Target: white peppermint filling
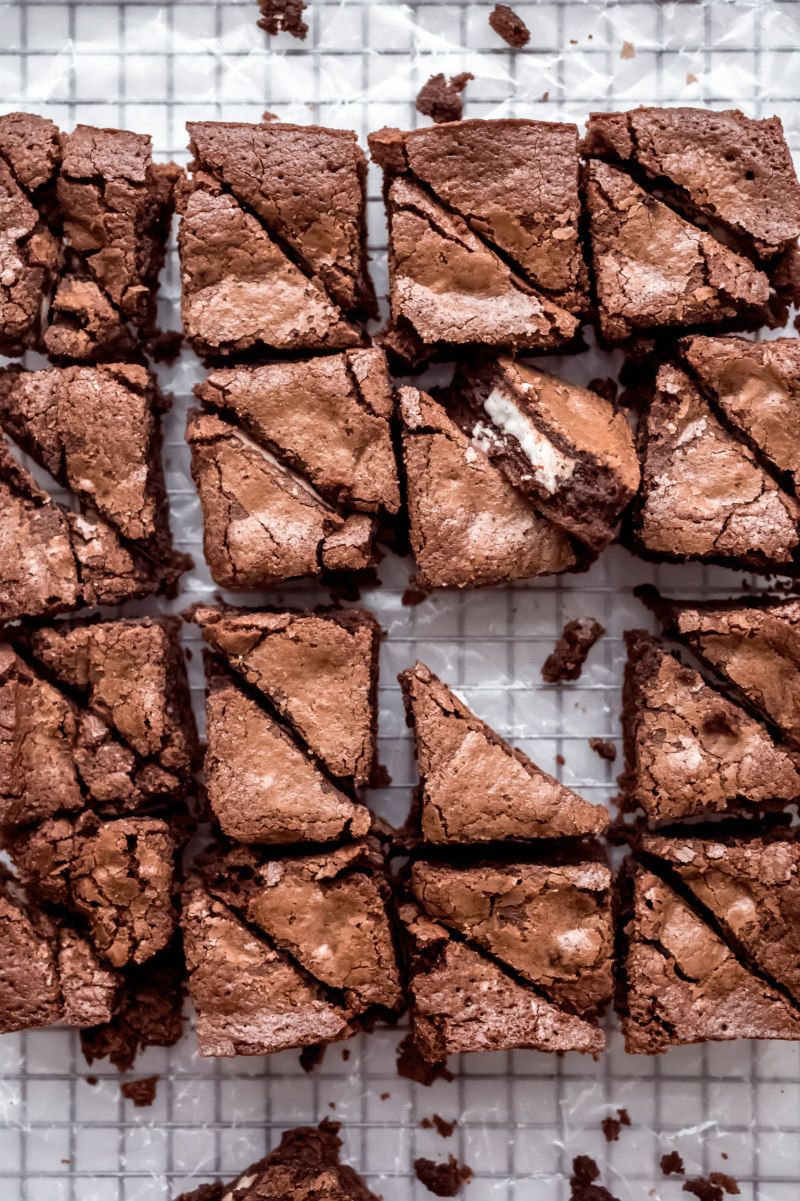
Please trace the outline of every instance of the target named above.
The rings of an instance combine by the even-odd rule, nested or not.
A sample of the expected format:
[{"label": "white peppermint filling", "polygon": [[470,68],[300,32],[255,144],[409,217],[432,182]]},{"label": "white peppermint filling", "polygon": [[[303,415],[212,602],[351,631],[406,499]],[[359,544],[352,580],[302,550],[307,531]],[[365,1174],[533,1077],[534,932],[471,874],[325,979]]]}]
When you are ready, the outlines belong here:
[{"label": "white peppermint filling", "polygon": [[564,454],[522,413],[508,394],[494,388],[483,403],[484,409],[494,425],[506,435],[514,437],[533,468],[533,479],[549,493],[555,492],[561,482],[572,475],[576,466],[575,461]]}]

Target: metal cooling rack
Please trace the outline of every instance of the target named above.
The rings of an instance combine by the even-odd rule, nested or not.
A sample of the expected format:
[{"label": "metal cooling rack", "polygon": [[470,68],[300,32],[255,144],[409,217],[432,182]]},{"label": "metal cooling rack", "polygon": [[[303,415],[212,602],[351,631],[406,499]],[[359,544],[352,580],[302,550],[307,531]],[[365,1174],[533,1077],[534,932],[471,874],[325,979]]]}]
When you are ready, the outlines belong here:
[{"label": "metal cooling rack", "polygon": [[[397,1032],[382,1030],[331,1049],[312,1075],[305,1076],[294,1051],[266,1059],[200,1060],[191,1030],[176,1049],[146,1051],[132,1076],[161,1075],[155,1105],[141,1112],[120,1097],[118,1073],[99,1064],[86,1068],[75,1033],[53,1029],[0,1038],[0,1201],[162,1201],[217,1175],[229,1177],[274,1145],[282,1129],[330,1116],[344,1121],[345,1156],[387,1201],[429,1198],[410,1168],[417,1154],[442,1159],[451,1151],[476,1172],[464,1195],[474,1201],[567,1201],[572,1156],[585,1152],[597,1158],[604,1183],[623,1201],[679,1198],[682,1181],[662,1179],[658,1163],[664,1151],[678,1149],[690,1174],[720,1169],[738,1178],[743,1201],[796,1201],[800,1190],[800,1044],[739,1043],[677,1049],[655,1059],[626,1056],[611,1020],[608,1050],[599,1061],[520,1052],[468,1057],[453,1063],[456,1079],[425,1090],[395,1075]],[[407,128],[418,123],[412,100],[430,73],[471,70],[465,109],[470,116],[522,115],[583,121],[591,109],[659,102],[741,106],[749,115],[780,114],[795,153],[800,149],[800,4],[797,0],[701,3],[568,2],[513,4],[533,32],[529,49],[514,55],[486,24],[493,1],[404,4],[310,0],[308,42],[267,38],[255,25],[257,3],[46,3],[12,0],[0,4],[0,109],[40,111],[68,130],[79,121],[151,132],[157,157],[186,162],[186,118],[259,119],[266,109],[287,120],[356,128],[362,137],[385,123]],[[720,569],[651,567],[613,547],[588,574],[461,595],[436,594],[414,609],[401,605],[409,564],[387,556],[380,586],[362,597],[388,632],[382,655],[381,752],[393,781],[369,802],[392,821],[404,819],[415,771],[395,675],[419,656],[459,690],[474,709],[546,768],[594,801],[611,800],[616,770],[588,749],[589,736],[618,739],[623,629],[651,622],[629,590],[648,581],[683,595],[728,594],[742,586],[741,576]],[[166,431],[167,472],[177,544],[201,559],[199,510],[181,432],[200,366],[188,350],[160,376],[176,398]],[[576,686],[544,686],[539,669],[566,619],[595,615],[608,628]],[[385,232],[378,174],[370,174],[370,244],[378,292],[386,291]],[[616,373],[620,357],[596,351],[549,365],[578,382]],[[160,300],[162,325],[177,327],[177,263],[170,253]],[[204,567],[187,576],[174,608],[219,595]],[[599,1122],[623,1105],[633,1121],[617,1143],[605,1144]],[[435,1112],[460,1121],[450,1141],[419,1128],[420,1119]],[[192,685],[201,717],[203,685],[198,642],[190,629]],[[271,603],[317,601],[320,593],[291,588],[269,597]],[[625,41],[635,57],[620,57]]]}]

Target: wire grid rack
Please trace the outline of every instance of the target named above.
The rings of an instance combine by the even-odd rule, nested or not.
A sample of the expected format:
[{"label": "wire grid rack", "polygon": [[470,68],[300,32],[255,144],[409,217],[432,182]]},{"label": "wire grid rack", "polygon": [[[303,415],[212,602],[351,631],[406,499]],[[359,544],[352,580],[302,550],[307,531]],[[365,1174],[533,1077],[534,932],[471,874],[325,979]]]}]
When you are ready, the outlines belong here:
[{"label": "wire grid rack", "polygon": [[[283,1129],[331,1116],[343,1121],[346,1158],[387,1201],[405,1201],[430,1196],[412,1175],[416,1155],[442,1159],[451,1151],[476,1174],[464,1194],[475,1201],[567,1201],[572,1157],[585,1152],[597,1158],[604,1182],[621,1201],[680,1196],[682,1180],[664,1180],[658,1165],[664,1151],[679,1150],[689,1175],[718,1169],[737,1177],[743,1201],[796,1201],[800,1187],[800,1044],[742,1042],[676,1049],[654,1059],[626,1055],[613,1019],[608,1020],[609,1049],[599,1060],[522,1052],[466,1057],[452,1064],[456,1080],[425,1089],[395,1075],[395,1049],[402,1032],[382,1030],[331,1049],[312,1075],[304,1075],[295,1052],[264,1059],[201,1060],[191,1030],[174,1050],[149,1049],[132,1076],[161,1075],[155,1105],[141,1112],[121,1097],[117,1072],[98,1063],[87,1069],[75,1033],[57,1029],[6,1036],[0,1042],[0,1196],[3,1201],[168,1201],[183,1189],[218,1176],[230,1177],[274,1145]],[[361,137],[384,124],[413,127],[415,92],[432,72],[472,71],[465,108],[469,116],[523,115],[583,121],[591,109],[626,108],[641,103],[736,105],[752,116],[780,114],[794,153],[800,150],[800,2],[611,3],[571,0],[513,6],[533,31],[529,49],[515,55],[487,27],[492,2],[372,3],[367,0],[311,0],[307,42],[268,38],[255,26],[255,2],[68,3],[0,2],[0,110],[36,110],[69,130],[79,121],[151,132],[157,158],[186,162],[186,119],[259,119],[266,109],[285,120],[356,128]],[[361,597],[384,625],[379,743],[393,783],[368,798],[392,822],[406,815],[416,773],[395,675],[419,657],[452,684],[478,713],[550,771],[593,801],[611,801],[618,767],[596,757],[587,738],[611,738],[618,747],[623,629],[651,623],[630,589],[647,581],[680,595],[730,595],[746,582],[722,569],[652,567],[612,547],[587,574],[458,595],[443,592],[410,609],[402,605],[410,564],[387,555],[379,586]],[[175,541],[199,561],[172,608],[219,596],[202,562],[200,516],[182,433],[192,386],[203,373],[189,351],[159,375],[176,400],[164,434]],[[544,686],[539,670],[566,619],[594,615],[607,629],[577,685]],[[379,294],[386,291],[386,245],[379,176],[370,171],[368,212],[373,269]],[[593,350],[548,365],[577,382],[617,373],[620,356]],[[178,278],[175,251],[169,254],[160,301],[162,325],[178,327]],[[203,686],[198,639],[187,629],[193,694],[202,726]],[[607,1145],[599,1122],[625,1106],[633,1124]],[[434,1112],[459,1123],[450,1141],[419,1127]],[[269,596],[270,603],[316,603],[321,593],[294,587]],[[258,596],[228,596],[235,603],[260,603]]]}]

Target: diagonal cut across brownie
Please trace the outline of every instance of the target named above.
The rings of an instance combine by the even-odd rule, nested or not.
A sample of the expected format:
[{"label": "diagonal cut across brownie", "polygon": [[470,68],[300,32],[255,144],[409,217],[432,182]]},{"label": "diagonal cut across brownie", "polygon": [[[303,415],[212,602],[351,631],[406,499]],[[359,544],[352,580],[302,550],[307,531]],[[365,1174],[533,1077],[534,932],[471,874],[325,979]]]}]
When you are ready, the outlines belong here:
[{"label": "diagonal cut across brownie", "polygon": [[284,1132],[279,1145],[263,1159],[247,1168],[228,1184],[203,1185],[190,1193],[182,1193],[175,1201],[260,1201],[269,1197],[285,1201],[308,1201],[315,1197],[322,1201],[380,1201],[354,1169],[338,1160],[343,1141],[337,1136],[341,1124],[325,1120],[317,1127],[302,1127]]},{"label": "diagonal cut across brownie", "polygon": [[639,593],[661,618],[666,635],[684,643],[729,684],[766,719],[778,729],[785,740],[800,750],[800,601],[758,597],[721,601],[682,601],[664,599],[653,592]]},{"label": "diagonal cut across brownie", "polygon": [[772,341],[756,342],[734,337],[695,337],[681,340],[679,348],[683,361],[724,421],[785,478],[796,493],[800,482],[800,338],[780,338]]},{"label": "diagonal cut across brownie", "polygon": [[481,440],[468,437],[442,405],[414,387],[399,389],[400,412],[403,424],[402,443],[411,539],[421,585],[428,587],[467,587],[492,584],[567,571],[578,564],[578,554],[566,532],[541,515],[491,460]]},{"label": "diagonal cut across brownie", "polygon": [[614,524],[637,491],[641,477],[632,431],[627,418],[599,394],[560,380],[506,356],[479,364],[459,366],[453,386],[456,401],[466,405],[473,420],[472,437],[484,445],[491,461],[497,464],[512,484],[558,526],[597,551],[612,541]]},{"label": "diagonal cut across brownie", "polygon": [[419,663],[399,676],[407,712],[407,722],[414,729],[420,784],[415,804],[420,837],[426,842],[450,845],[549,838],[567,838],[598,834],[608,825],[609,816],[605,807],[592,805],[542,770],[520,751],[513,748],[467,708],[427,667]]},{"label": "diagonal cut across brownie", "polygon": [[628,804],[641,806],[648,817],[661,820],[686,817],[703,812],[791,801],[800,797],[800,777],[797,760],[789,748],[776,741],[759,721],[663,648],[660,640],[639,629],[624,634],[628,654],[623,690],[623,731],[626,766],[621,782]]},{"label": "diagonal cut across brownie", "polygon": [[770,295],[769,278],[746,259],[692,224],[641,187],[620,168],[598,160],[590,160],[586,174],[586,201],[589,214],[590,246],[595,277],[602,336],[610,343],[624,341],[636,331],[672,326],[691,326],[760,320]]},{"label": "diagonal cut across brownie", "polygon": [[760,257],[769,258],[796,241],[800,233],[800,188],[780,118],[752,119],[738,110],[710,111],[706,109],[644,107],[624,113],[592,113],[582,148],[586,155],[622,164],[655,184],[668,187],[670,200],[682,208],[691,219],[706,218],[749,246]]},{"label": "diagonal cut across brownie", "polygon": [[192,619],[200,628],[206,642],[225,659],[293,730],[332,775],[360,787],[369,783],[377,765],[376,733],[378,709],[377,694],[380,627],[369,611],[351,608],[310,611],[240,610],[199,606],[192,611]]},{"label": "diagonal cut across brownie", "polygon": [[723,426],[692,381],[677,366],[663,365],[658,372],[655,395],[639,426],[642,481],[639,497],[632,510],[632,532],[637,551],[655,560],[699,560],[739,568],[786,570],[794,566],[800,541],[800,502],[781,488],[772,474],[761,465],[747,445]]},{"label": "diagonal cut across brownie", "polygon": [[395,406],[384,352],[367,348],[318,358],[218,369],[194,389],[200,401],[241,424],[255,440],[283,459],[290,468],[303,474],[324,499],[361,511],[397,514],[401,503],[390,425]]},{"label": "diagonal cut across brownie", "polygon": [[329,506],[305,481],[280,464],[270,452],[257,445],[241,429],[211,414],[192,409],[187,418],[186,439],[192,451],[191,473],[200,496],[204,523],[204,553],[215,582],[234,591],[267,589],[290,579],[331,573],[363,571],[372,565],[376,522],[367,514],[352,512],[345,517]]},{"label": "diagonal cut across brownie", "polygon": [[800,1036],[800,1011],[779,991],[738,958],[725,941],[672,886],[651,871],[639,866],[631,869],[624,909],[620,914],[624,935],[619,1002],[627,1052],[656,1054],[676,1045],[744,1038],[797,1040]]}]

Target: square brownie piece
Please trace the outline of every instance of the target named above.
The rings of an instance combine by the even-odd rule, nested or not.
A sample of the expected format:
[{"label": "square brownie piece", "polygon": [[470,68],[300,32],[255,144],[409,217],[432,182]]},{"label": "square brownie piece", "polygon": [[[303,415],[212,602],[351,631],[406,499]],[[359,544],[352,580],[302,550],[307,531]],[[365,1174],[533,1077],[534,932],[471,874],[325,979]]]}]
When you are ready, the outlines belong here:
[{"label": "square brownie piece", "polygon": [[563,572],[578,565],[578,553],[567,533],[542,515],[491,460],[482,439],[469,437],[438,402],[416,388],[404,387],[399,390],[403,456],[410,527],[410,539],[417,566],[417,579],[423,587],[474,587]]},{"label": "square brownie piece", "polygon": [[703,812],[786,803],[800,797],[800,777],[797,760],[789,748],[776,741],[759,721],[663,648],[660,640],[640,630],[625,632],[627,655],[623,691],[623,735],[625,755],[625,775],[620,779],[628,805],[642,807],[648,817],[656,820],[685,818]]},{"label": "square brownie piece", "polygon": [[353,512],[343,517],[269,452],[255,444],[242,430],[212,414],[194,410],[188,413],[186,439],[192,451],[191,472],[200,497],[204,524],[204,553],[215,582],[232,590],[264,590],[298,577],[365,570],[374,563],[372,545],[377,529],[374,519],[367,514]]},{"label": "square brownie piece", "polygon": [[333,776],[360,788],[371,783],[377,768],[378,674],[381,629],[370,612],[358,609],[321,609],[316,611],[258,610],[253,611],[197,606],[192,612],[192,620],[199,626],[206,642],[254,689],[267,708],[275,712]]},{"label": "square brownie piece", "polygon": [[326,501],[364,512],[396,515],[400,507],[400,492],[390,424],[394,411],[394,400],[385,355],[380,349],[366,349],[295,361],[217,369],[194,390],[200,402],[235,420],[257,441],[306,478]]},{"label": "square brownie piece", "polygon": [[761,324],[770,294],[769,280],[746,256],[740,255],[688,221],[637,184],[624,170],[593,158],[586,168],[586,202],[589,215],[589,240],[596,282],[601,334],[608,343],[624,341],[637,331],[725,323]]},{"label": "square brownie piece", "polygon": [[620,1005],[626,1050],[630,1053],[658,1054],[673,1046],[744,1038],[797,1040],[800,1036],[800,1013],[782,993],[742,962],[718,932],[668,883],[646,867],[633,866],[621,919],[627,945],[623,948]]},{"label": "square brownie piece", "polygon": [[465,405],[474,421],[472,437],[483,443],[491,461],[500,467],[507,479],[549,519],[595,551],[603,549],[614,537],[613,526],[639,488],[640,471],[631,428],[626,416],[599,394],[560,380],[504,355],[477,365],[460,365],[453,386],[455,400]]},{"label": "square brownie piece", "polygon": [[533,763],[526,755],[511,746],[471,712],[424,664],[419,663],[399,675],[409,725],[414,731],[420,783],[414,806],[414,823],[423,842],[456,845],[549,838],[577,838],[602,832],[610,820],[606,808],[590,804]]},{"label": "square brownie piece", "polygon": [[738,110],[712,111],[705,109],[644,107],[626,112],[591,114],[582,148],[586,155],[621,164],[652,182],[671,187],[670,197],[692,220],[702,217],[724,229],[761,257],[769,258],[794,243],[800,235],[800,188],[780,118],[752,119]]},{"label": "square brownie piece", "polygon": [[658,372],[655,394],[639,426],[642,479],[640,493],[630,516],[635,549],[649,559],[675,561],[696,560],[743,569],[787,571],[795,566],[800,540],[800,502],[783,489],[742,440],[724,427],[690,378],[678,366],[664,365]]}]

